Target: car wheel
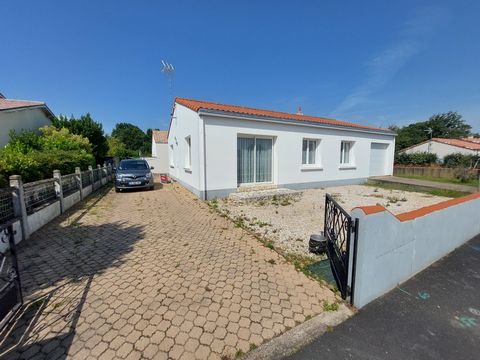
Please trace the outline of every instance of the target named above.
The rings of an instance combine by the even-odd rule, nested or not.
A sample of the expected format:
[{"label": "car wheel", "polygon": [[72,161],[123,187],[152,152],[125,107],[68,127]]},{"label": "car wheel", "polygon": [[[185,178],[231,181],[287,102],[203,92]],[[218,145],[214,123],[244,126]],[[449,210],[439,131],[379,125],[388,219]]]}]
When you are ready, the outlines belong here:
[{"label": "car wheel", "polygon": [[119,188],[115,188],[115,192],[117,193],[121,191],[120,190]]}]

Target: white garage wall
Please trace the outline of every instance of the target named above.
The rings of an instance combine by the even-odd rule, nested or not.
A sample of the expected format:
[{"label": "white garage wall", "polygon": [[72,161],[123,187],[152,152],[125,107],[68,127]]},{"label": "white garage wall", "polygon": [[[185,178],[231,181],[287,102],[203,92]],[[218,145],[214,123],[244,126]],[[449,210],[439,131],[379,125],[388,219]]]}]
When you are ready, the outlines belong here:
[{"label": "white garage wall", "polygon": [[[388,145],[385,168],[383,175],[392,175],[393,169],[394,135],[369,134],[345,130],[337,130],[285,124],[268,123],[256,121],[225,118],[203,115],[205,121],[206,143],[206,162],[208,198],[222,197],[237,189],[237,137],[242,134],[274,137],[273,162],[273,180],[276,185],[291,188],[306,188],[355,183],[360,183],[369,177],[370,155],[371,142],[384,143]],[[317,152],[317,162],[319,166],[314,167],[302,166],[302,142],[303,138],[319,139],[320,143]],[[354,168],[342,169],[339,163],[340,159],[340,146],[342,140],[355,142],[353,149],[355,164]]]}]

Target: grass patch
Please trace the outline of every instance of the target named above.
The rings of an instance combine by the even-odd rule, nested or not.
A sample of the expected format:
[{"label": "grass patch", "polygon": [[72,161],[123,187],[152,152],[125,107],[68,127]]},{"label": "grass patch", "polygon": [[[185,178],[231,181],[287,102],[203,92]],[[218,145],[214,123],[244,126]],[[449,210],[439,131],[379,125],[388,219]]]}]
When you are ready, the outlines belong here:
[{"label": "grass patch", "polygon": [[249,347],[250,351],[251,351],[257,348],[257,345],[253,343],[250,343]]},{"label": "grass patch", "polygon": [[438,182],[443,183],[447,183],[464,185],[473,186],[475,187],[478,186],[478,180],[476,179],[471,179],[463,182],[459,179],[453,178],[442,178],[429,176],[409,175],[396,175],[394,176],[405,178],[421,180]]},{"label": "grass patch", "polygon": [[324,301],[323,304],[323,310],[326,311],[337,311],[339,307],[338,303],[329,303],[328,301]]},{"label": "grass patch", "polygon": [[404,184],[387,183],[371,182],[367,182],[363,185],[390,190],[395,190],[411,192],[422,193],[431,195],[436,196],[441,196],[445,197],[456,198],[468,195],[468,193],[463,192],[455,190],[439,189],[432,189]]},{"label": "grass patch", "polygon": [[235,358],[237,359],[244,355],[243,351],[240,349],[235,353]]}]

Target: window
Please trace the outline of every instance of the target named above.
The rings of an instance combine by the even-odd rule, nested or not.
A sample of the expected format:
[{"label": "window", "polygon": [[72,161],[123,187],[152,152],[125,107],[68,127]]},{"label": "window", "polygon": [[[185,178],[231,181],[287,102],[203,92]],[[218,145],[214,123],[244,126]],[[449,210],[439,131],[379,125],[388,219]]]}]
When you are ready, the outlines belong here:
[{"label": "window", "polygon": [[303,139],[302,150],[302,163],[303,165],[307,165],[316,164],[316,156],[317,144],[317,140],[315,140]]},{"label": "window", "polygon": [[187,146],[186,157],[185,164],[185,168],[190,169],[191,167],[191,137],[189,136],[185,138]]},{"label": "window", "polygon": [[272,182],[272,160],[273,138],[238,137],[237,142],[237,184],[264,183]]},{"label": "window", "polygon": [[352,157],[351,150],[353,146],[353,142],[347,141],[342,141],[341,144],[340,163],[343,164],[351,164],[353,161]]}]

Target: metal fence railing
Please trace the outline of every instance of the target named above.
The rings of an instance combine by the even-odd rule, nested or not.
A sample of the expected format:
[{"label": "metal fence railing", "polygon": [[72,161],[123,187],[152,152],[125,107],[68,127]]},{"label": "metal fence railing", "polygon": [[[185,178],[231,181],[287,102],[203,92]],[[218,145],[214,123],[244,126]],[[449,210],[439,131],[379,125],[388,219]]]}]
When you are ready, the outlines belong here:
[{"label": "metal fence railing", "polygon": [[96,168],[98,169],[93,169],[93,181],[96,182],[100,180],[101,179],[100,175],[101,177],[101,169],[100,169]]},{"label": "metal fence railing", "polygon": [[91,185],[92,181],[91,180],[90,171],[85,171],[81,173],[82,188],[86,187],[87,186]]},{"label": "metal fence railing", "polygon": [[70,195],[78,191],[79,191],[79,185],[77,179],[77,175],[75,174],[68,174],[70,175],[65,175],[61,177],[62,187],[63,196],[65,197]]},{"label": "metal fence railing", "polygon": [[51,178],[53,179],[48,179],[24,184],[24,191],[25,203],[27,214],[31,214],[35,212],[35,210],[43,206],[51,203],[57,200],[57,195],[55,189],[55,179]]},{"label": "metal fence railing", "polygon": [[7,188],[0,189],[0,224],[8,221],[14,218],[15,217],[13,201],[13,192],[16,191],[12,188],[9,187]]}]

